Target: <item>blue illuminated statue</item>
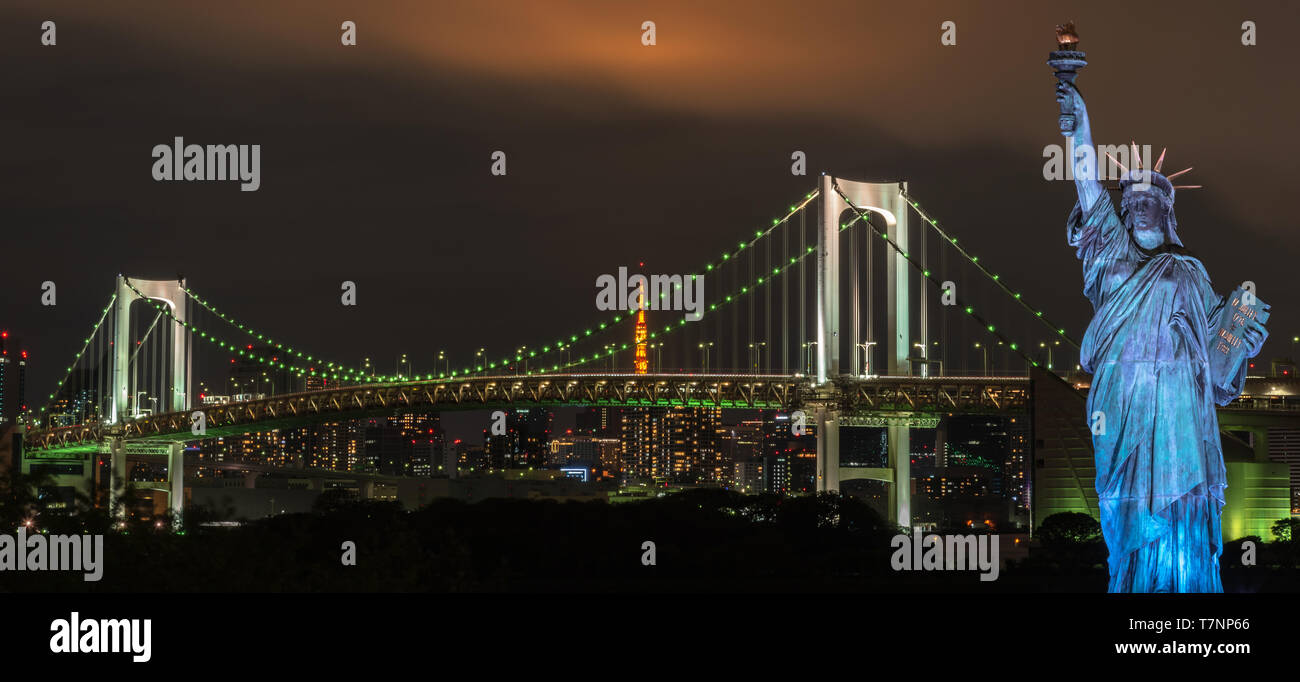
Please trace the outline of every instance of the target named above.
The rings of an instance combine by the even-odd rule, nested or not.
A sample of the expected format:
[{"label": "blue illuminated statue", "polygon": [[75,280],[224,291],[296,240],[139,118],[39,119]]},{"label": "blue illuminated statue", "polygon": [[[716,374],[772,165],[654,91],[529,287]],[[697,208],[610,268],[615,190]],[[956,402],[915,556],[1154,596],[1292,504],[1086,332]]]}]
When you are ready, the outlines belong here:
[{"label": "blue illuminated statue", "polygon": [[[1062,134],[1073,136],[1079,157],[1073,160],[1078,199],[1067,221],[1067,238],[1083,265],[1084,292],[1095,310],[1080,349],[1081,366],[1093,375],[1087,402],[1087,417],[1092,428],[1101,523],[1109,554],[1109,592],[1220,592],[1221,514],[1227,485],[1215,405],[1225,405],[1240,394],[1245,378],[1245,362],[1223,371],[1213,353],[1232,351],[1250,358],[1258,354],[1267,335],[1262,319],[1234,314],[1239,301],[1216,295],[1202,262],[1185,253],[1174,214],[1175,185],[1159,170],[1165,154],[1150,168],[1140,168],[1136,145],[1120,180],[1121,199],[1118,212],[1097,177],[1103,160],[1095,157],[1087,108],[1071,77],[1058,79]],[[1053,54],[1052,66],[1072,71],[1083,64],[1072,28],[1057,28],[1061,50]],[[1239,334],[1219,333],[1223,310],[1229,306],[1228,317],[1239,320]],[[1219,337],[1237,342],[1231,349]]]}]

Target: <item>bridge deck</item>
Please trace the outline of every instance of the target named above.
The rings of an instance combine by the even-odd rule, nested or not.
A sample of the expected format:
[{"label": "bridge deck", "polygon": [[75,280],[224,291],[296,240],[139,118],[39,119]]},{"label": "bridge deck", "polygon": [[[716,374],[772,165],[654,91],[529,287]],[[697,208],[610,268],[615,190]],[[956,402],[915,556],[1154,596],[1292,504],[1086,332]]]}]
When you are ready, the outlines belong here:
[{"label": "bridge deck", "polygon": [[[583,374],[473,377],[455,380],[430,380],[349,386],[322,391],[288,394],[147,416],[117,425],[90,424],[29,431],[24,437],[25,449],[84,453],[111,435],[132,440],[185,441],[341,419],[361,418],[406,409],[445,410],[540,406],[684,406],[792,410],[813,402],[833,407],[849,415],[866,415],[1021,412],[1028,409],[1029,383],[1028,377],[839,377],[826,386],[814,387],[809,377],[797,375],[691,374]],[[201,434],[193,433],[193,413],[203,412],[206,430]]]}]

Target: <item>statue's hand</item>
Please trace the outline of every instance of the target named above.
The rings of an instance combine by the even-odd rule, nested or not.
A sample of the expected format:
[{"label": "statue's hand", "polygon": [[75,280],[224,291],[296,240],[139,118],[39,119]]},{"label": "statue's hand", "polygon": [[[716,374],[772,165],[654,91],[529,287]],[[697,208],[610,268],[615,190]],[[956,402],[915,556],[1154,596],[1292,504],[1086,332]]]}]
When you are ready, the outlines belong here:
[{"label": "statue's hand", "polygon": [[1268,331],[1263,324],[1256,320],[1252,319],[1248,319],[1242,330],[1242,336],[1243,340],[1247,345],[1247,356],[1252,358],[1257,356],[1261,351],[1264,343],[1268,336]]},{"label": "statue's hand", "polygon": [[1086,112],[1086,108],[1082,97],[1075,86],[1070,83],[1058,80],[1056,88],[1056,102],[1064,104],[1068,99],[1072,105],[1071,110],[1078,114]]}]

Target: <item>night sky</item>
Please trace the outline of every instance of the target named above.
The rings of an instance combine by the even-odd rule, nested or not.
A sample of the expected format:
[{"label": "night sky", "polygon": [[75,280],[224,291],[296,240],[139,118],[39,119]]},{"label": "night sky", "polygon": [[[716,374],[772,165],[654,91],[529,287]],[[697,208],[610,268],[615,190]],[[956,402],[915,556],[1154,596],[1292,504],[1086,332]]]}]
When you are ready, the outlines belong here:
[{"label": "night sky", "polygon": [[[1079,78],[1098,143],[1168,146],[1167,171],[1196,166],[1181,182],[1206,186],[1176,196],[1181,239],[1203,261],[1220,293],[1249,278],[1274,311],[1263,359],[1288,353],[1298,332],[1291,280],[1300,248],[1290,205],[1297,193],[1293,33],[1300,11],[1294,3],[1032,2],[658,2],[268,3],[18,2],[0,7],[0,207],[7,251],[0,322],[33,353],[33,394],[48,393],[111,293],[115,273],[166,279],[183,272],[194,289],[240,320],[312,352],[358,364],[367,355],[384,367],[404,351],[426,372],[442,347],[461,365],[483,344],[499,355],[522,343],[543,343],[604,317],[591,304],[595,277],[644,260],[654,272],[689,272],[769,221],[814,187],[820,171],[852,179],[908,180],[913,192],[981,258],[1079,337],[1091,312],[1063,226],[1074,199],[1073,184],[1043,180],[1043,146],[1060,143],[1053,78],[1045,62],[1056,24],[1073,18],[1091,62]],[[244,193],[232,182],[154,182],[150,149],[177,136],[198,144],[261,144],[261,189]],[[508,153],[508,176],[492,177],[489,155],[499,149]],[[339,305],[342,280],[358,282],[358,307]],[[57,21],[57,47],[40,46],[41,21]],[[1249,18],[1258,26],[1258,46],[1241,45],[1241,23]],[[807,152],[809,176],[789,174],[793,150]],[[339,24],[357,22],[358,46],[341,46]],[[40,306],[40,284],[57,282],[58,306]],[[957,22],[957,46],[940,46],[940,23]],[[644,20],[657,23],[657,46],[640,44]]]}]

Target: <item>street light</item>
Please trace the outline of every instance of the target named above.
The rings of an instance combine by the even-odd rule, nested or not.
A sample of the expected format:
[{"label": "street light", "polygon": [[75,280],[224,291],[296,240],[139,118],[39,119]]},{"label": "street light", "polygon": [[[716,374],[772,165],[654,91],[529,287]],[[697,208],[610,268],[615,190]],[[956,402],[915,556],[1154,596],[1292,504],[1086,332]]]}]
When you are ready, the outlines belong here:
[{"label": "street light", "polygon": [[869,367],[870,361],[870,347],[878,343],[874,341],[867,341],[869,342],[858,343],[857,346],[863,349],[863,372],[861,376],[865,377],[870,375]]},{"label": "street light", "polygon": [[707,372],[709,368],[709,357],[711,349],[715,343],[711,342],[708,342],[706,343],[700,343],[699,347],[702,353],[703,371]]},{"label": "street light", "polygon": [[988,376],[989,371],[988,368],[988,355],[987,346],[982,345],[980,342],[975,342],[974,347],[982,350],[983,354],[983,372],[984,376]]},{"label": "street light", "polygon": [[655,372],[657,373],[661,372],[661,351],[664,343],[662,342],[648,344],[650,348],[655,350]]},{"label": "street light", "polygon": [[755,370],[755,373],[758,373],[758,366],[757,355],[767,346],[767,342],[749,343],[748,345],[750,352],[750,359],[751,369]]},{"label": "street light", "polygon": [[1044,342],[1040,342],[1039,347],[1047,349],[1048,357],[1047,369],[1053,369],[1053,346],[1059,346],[1061,341],[1056,341],[1052,344],[1048,344]]},{"label": "street light", "polygon": [[816,346],[820,343],[816,341],[812,341],[803,343],[803,347],[805,350],[805,357],[804,359],[805,373],[810,375],[814,373],[813,363],[812,360],[813,346]]},{"label": "street light", "polygon": [[481,374],[485,369],[485,365],[479,363],[481,362],[480,358],[484,355],[486,348],[481,348],[476,352],[475,359],[475,370]]},{"label": "street light", "polygon": [[928,365],[927,348],[924,343],[914,342],[913,347],[919,348],[921,353],[922,363],[922,377],[928,377]]}]

